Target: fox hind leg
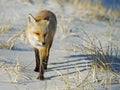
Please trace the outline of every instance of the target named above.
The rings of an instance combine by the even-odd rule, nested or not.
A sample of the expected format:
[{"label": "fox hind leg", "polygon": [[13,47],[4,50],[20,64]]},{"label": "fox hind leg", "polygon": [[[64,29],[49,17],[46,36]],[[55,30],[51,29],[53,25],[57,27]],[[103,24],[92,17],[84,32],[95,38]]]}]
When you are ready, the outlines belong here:
[{"label": "fox hind leg", "polygon": [[46,58],[44,62],[44,69],[47,70],[47,68],[49,56],[50,49],[52,45],[52,40],[50,44],[47,48],[47,54]]}]

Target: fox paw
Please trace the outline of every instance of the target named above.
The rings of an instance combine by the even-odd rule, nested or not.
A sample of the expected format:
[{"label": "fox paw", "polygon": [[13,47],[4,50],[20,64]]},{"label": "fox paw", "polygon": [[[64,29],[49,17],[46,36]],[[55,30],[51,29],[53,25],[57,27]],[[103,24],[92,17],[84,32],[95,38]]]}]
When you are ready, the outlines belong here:
[{"label": "fox paw", "polygon": [[34,70],[35,72],[39,72],[39,68],[36,67]]},{"label": "fox paw", "polygon": [[47,70],[47,66],[45,66],[44,69]]},{"label": "fox paw", "polygon": [[44,80],[44,76],[40,76],[40,75],[36,78],[40,80]]}]

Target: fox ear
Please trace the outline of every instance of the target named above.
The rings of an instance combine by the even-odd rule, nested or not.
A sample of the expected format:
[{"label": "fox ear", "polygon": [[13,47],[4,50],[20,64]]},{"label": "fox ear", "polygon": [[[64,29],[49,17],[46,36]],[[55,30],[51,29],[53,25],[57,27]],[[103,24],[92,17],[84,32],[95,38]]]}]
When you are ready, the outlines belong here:
[{"label": "fox ear", "polygon": [[51,21],[46,20],[46,24],[47,28],[48,26],[50,22]]},{"label": "fox ear", "polygon": [[50,22],[51,21],[47,20],[41,19],[40,22],[43,23],[47,28],[48,26]]},{"label": "fox ear", "polygon": [[28,16],[28,24],[34,24],[36,21],[34,17],[30,14]]}]

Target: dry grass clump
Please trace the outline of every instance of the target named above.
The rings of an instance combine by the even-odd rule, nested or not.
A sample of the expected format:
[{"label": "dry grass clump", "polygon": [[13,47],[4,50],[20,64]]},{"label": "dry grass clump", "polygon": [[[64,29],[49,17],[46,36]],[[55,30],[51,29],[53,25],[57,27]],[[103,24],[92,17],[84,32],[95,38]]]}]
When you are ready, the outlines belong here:
[{"label": "dry grass clump", "polygon": [[82,18],[80,19],[87,18],[87,20],[91,21],[92,20],[97,19],[102,20],[106,20],[110,22],[111,23],[112,23],[116,20],[117,20],[118,17],[120,17],[120,12],[118,11],[113,10],[111,9],[107,9],[102,5],[101,1],[97,2],[90,3],[92,2],[89,0],[57,0],[58,4],[62,7],[60,8],[64,8],[64,6],[68,4],[72,5],[75,11],[75,14],[76,12],[78,16],[76,16]]},{"label": "dry grass clump", "polygon": [[[8,38],[8,40],[3,40],[5,39],[0,40],[0,48],[5,49],[10,49],[10,50],[14,48],[15,41],[21,36],[22,33],[23,35],[23,32],[20,32],[16,34],[15,35]],[[4,38],[3,36],[2,38]]]},{"label": "dry grass clump", "polygon": [[[120,84],[120,74],[118,73],[120,70],[117,73],[116,71],[116,67],[112,64],[115,64],[120,67],[119,54],[120,54],[119,51],[120,51],[118,47],[112,43],[108,43],[107,45],[103,45],[101,41],[96,37],[91,38],[87,33],[83,31],[83,32],[85,36],[86,37],[82,38],[82,39],[84,43],[78,44],[79,43],[72,45],[72,48],[68,49],[74,52],[80,52],[86,54],[86,55],[89,54],[88,58],[92,59],[93,61],[92,65],[90,70],[87,70],[87,72],[85,74],[78,69],[80,68],[75,67],[76,75],[70,78],[69,74],[65,75],[60,74],[65,84],[65,90],[96,90],[94,86],[94,84],[98,84],[102,87],[106,88],[106,87],[110,89],[113,88],[110,86],[114,83]],[[70,84],[74,82],[75,83],[77,83],[74,86]]]},{"label": "dry grass clump", "polygon": [[119,16],[120,18],[120,12],[119,11],[115,11],[111,9],[107,9],[104,7],[103,6],[101,3],[102,2],[92,3],[91,5],[90,0],[86,0],[82,2],[80,2],[80,3],[79,7],[80,5],[79,9],[83,11],[80,13],[80,17],[87,17],[91,20],[94,19],[105,20],[109,20],[110,22],[111,23],[117,19]]},{"label": "dry grass clump", "polygon": [[[111,65],[116,63],[117,59],[119,61],[119,57],[120,52],[118,51],[120,51],[118,47],[119,46],[117,46],[113,43],[108,41],[108,42],[104,44],[106,45],[102,45],[102,40],[101,42],[98,38],[93,35],[91,36],[94,36],[93,38],[89,36],[86,32],[83,31],[83,32],[85,36],[85,38],[83,38],[79,37],[83,40],[83,43],[81,44],[75,44],[73,45],[74,49],[72,50],[79,52],[79,51],[86,54],[90,54],[92,56],[88,58],[91,58],[93,61],[93,66],[97,66],[97,68],[98,68],[102,71],[110,71],[114,69],[112,68]],[[118,64],[119,66],[120,62]]]},{"label": "dry grass clump", "polygon": [[57,0],[58,4],[62,6],[60,7],[66,6],[64,5],[69,4],[73,5],[74,8],[77,9],[79,5],[80,1],[81,0]]},{"label": "dry grass clump", "polygon": [[18,58],[17,57],[14,61],[13,59],[11,63],[9,60],[9,59],[1,57],[0,56],[0,60],[3,62],[0,62],[0,70],[6,74],[4,75],[6,78],[6,80],[1,80],[1,82],[6,82],[15,83],[19,83],[19,80],[23,79],[26,80],[24,79],[30,80],[33,78],[31,76],[26,74],[21,71],[23,71],[25,67],[24,68],[22,67],[21,66]]},{"label": "dry grass clump", "polygon": [[85,32],[83,33],[87,36],[88,40],[84,40],[86,39],[83,40],[88,44],[84,45],[82,44],[81,46],[89,52],[92,56],[91,58],[94,60],[93,64],[95,64],[100,68],[102,69],[100,70],[108,71],[106,70],[111,70],[111,66],[110,66],[113,62],[114,64],[114,59],[120,58],[118,57],[119,55],[119,50],[118,46],[114,45],[111,41],[109,44],[109,41],[106,45],[102,45],[102,43],[97,37],[93,37],[95,38],[91,40],[91,39],[87,33]]},{"label": "dry grass clump", "polygon": [[31,0],[16,0],[19,2],[28,4],[32,4],[35,3]]},{"label": "dry grass clump", "polygon": [[19,75],[20,71],[20,66],[18,60],[16,60],[16,64],[11,63],[13,62],[9,63],[11,62],[7,63],[6,59],[7,60],[6,58],[0,57],[0,60],[2,60],[4,61],[0,63],[0,68],[4,71],[5,71],[10,80],[11,83],[16,83],[17,81],[17,76]]},{"label": "dry grass clump", "polygon": [[71,18],[65,19],[64,15],[62,18],[61,16],[61,24],[59,25],[58,26],[59,29],[62,34],[61,38],[59,39],[63,39],[62,40],[73,34],[71,31],[70,22],[71,24],[72,18],[70,19]]},{"label": "dry grass clump", "polygon": [[14,47],[15,41],[24,33],[23,31],[21,32],[16,33],[18,34],[10,35],[11,33],[10,32],[11,28],[10,27],[10,23],[9,22],[5,22],[4,24],[0,26],[0,48],[3,49],[13,49]]},{"label": "dry grass clump", "polygon": [[9,31],[10,27],[10,23],[7,21],[2,25],[0,27],[0,35],[3,35],[4,33]]},{"label": "dry grass clump", "polygon": [[[118,73],[112,72],[110,65],[112,64],[111,62],[107,62],[108,60],[106,57],[105,59],[106,55],[103,55],[101,53],[100,57],[98,54],[96,55],[95,55],[96,53],[95,53],[92,58],[94,59],[94,61],[90,70],[86,70],[88,71],[85,73],[79,70],[80,69],[75,67],[76,73],[75,75],[71,77],[69,74],[69,73],[65,75],[62,75],[62,73],[60,74],[62,78],[62,79],[64,82],[65,86],[64,90],[98,90],[93,86],[96,84],[102,86],[99,88],[103,87],[104,89],[107,88],[111,89],[112,90],[111,84],[112,85],[114,83],[120,84],[120,74]],[[102,59],[101,56],[101,54],[102,55]]]}]

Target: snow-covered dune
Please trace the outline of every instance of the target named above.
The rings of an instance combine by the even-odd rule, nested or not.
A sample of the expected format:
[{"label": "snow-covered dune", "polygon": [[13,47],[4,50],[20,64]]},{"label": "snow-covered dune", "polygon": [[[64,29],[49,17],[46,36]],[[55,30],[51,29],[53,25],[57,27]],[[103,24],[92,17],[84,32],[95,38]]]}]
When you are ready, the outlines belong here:
[{"label": "snow-covered dune", "polygon": [[[60,0],[4,0],[0,0],[0,57],[0,90],[120,90],[120,58],[119,54],[120,46],[120,19],[115,17],[113,22],[109,20],[106,15],[105,19],[100,20],[98,19],[89,17],[89,9],[83,10],[78,4],[77,8],[75,7],[76,3],[70,4],[72,3],[64,3],[64,0],[58,1]],[[25,35],[24,33],[28,15],[30,13],[35,16],[39,11],[45,9],[50,10],[56,14],[58,23],[57,27],[57,31],[54,40],[52,48],[51,48],[49,61],[48,68],[45,72],[45,80],[41,81],[37,80],[38,73],[33,71],[35,67],[35,59],[34,52],[31,46],[25,40]],[[93,40],[94,45],[95,43],[97,47],[101,44],[103,48],[107,48],[108,43],[112,43],[113,46],[117,47],[116,52],[112,54],[118,55],[114,57],[108,57],[113,60],[111,64],[112,68],[114,68],[116,72],[112,72],[112,69],[108,72],[98,73],[102,71],[93,71],[93,60],[92,55],[85,47],[91,48],[90,44]],[[14,45],[8,44],[7,40],[13,40]],[[6,49],[10,45],[12,46],[12,50]],[[94,82],[97,78],[99,82]],[[94,75],[98,76],[96,79]]]}]

